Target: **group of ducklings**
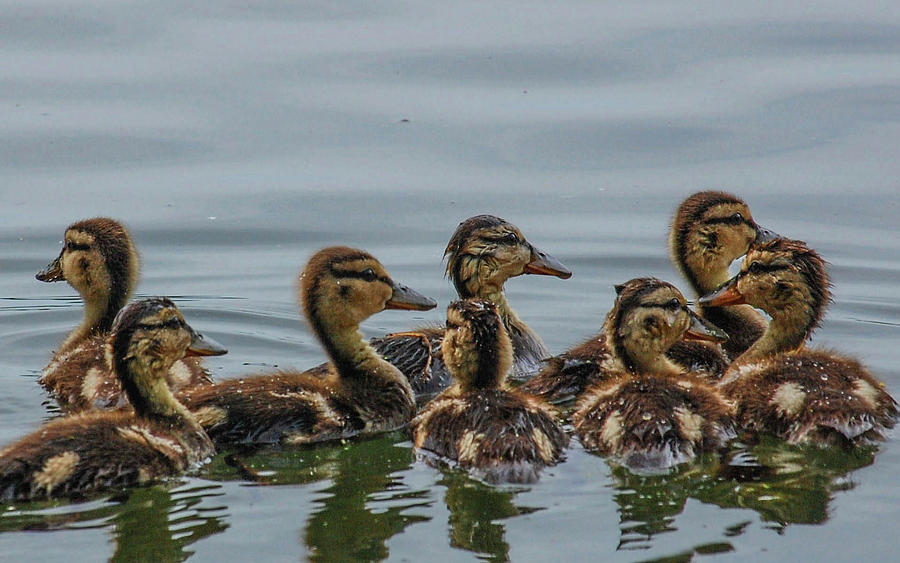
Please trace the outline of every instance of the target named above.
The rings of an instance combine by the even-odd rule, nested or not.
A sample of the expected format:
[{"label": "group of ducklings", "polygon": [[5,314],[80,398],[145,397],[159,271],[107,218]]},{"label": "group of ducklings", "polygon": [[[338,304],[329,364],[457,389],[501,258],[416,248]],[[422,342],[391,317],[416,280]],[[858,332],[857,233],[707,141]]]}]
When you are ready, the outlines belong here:
[{"label": "group of ducklings", "polygon": [[[897,417],[897,403],[857,360],[803,345],[822,319],[831,294],[823,259],[801,241],[785,239],[758,226],[744,201],[724,192],[706,191],[689,196],[676,211],[670,234],[671,257],[699,297],[695,313],[675,286],[654,278],[636,278],[615,287],[617,298],[599,333],[558,356],[551,356],[538,335],[516,316],[503,293],[506,279],[527,273],[569,278],[572,274],[561,262],[532,245],[517,227],[495,216],[481,215],[462,221],[445,249],[447,271],[461,299],[448,305],[446,326],[419,328],[365,341],[358,327],[363,320],[384,309],[428,310],[437,303],[394,281],[376,259],[362,250],[334,246],[314,253],[299,277],[299,300],[312,329],[332,361],[303,372],[285,371],[213,382],[195,356],[225,354],[225,349],[191,329],[170,299],[152,298],[126,305],[138,278],[138,256],[127,230],[113,219],[97,218],[73,223],[66,231],[61,255],[36,277],[47,282],[65,280],[79,292],[85,303],[84,320],[65,340],[38,380],[69,414],[0,451],[0,498],[9,500],[82,495],[99,490],[140,484],[180,473],[203,462],[225,444],[306,444],[405,428],[423,458],[459,466],[490,482],[532,482],[543,468],[561,461],[570,438],[560,423],[570,422],[583,447],[638,470],[662,470],[725,446],[739,431],[772,433],[792,443],[853,445],[883,438]],[[567,422],[553,404],[575,400]],[[739,274],[729,277],[729,264],[745,254]],[[508,379],[525,381],[516,388]],[[767,312],[768,322],[753,307]]]}]

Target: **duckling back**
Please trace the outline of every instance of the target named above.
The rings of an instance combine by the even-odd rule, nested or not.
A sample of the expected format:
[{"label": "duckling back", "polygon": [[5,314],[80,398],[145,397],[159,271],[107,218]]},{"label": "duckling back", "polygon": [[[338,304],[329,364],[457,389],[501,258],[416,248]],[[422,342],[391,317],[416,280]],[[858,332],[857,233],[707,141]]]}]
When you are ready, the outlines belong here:
[{"label": "duckling back", "polygon": [[447,330],[442,343],[443,356],[457,383],[428,403],[409,425],[415,447],[428,456],[453,463],[490,482],[534,482],[542,467],[559,462],[569,440],[556,420],[556,414],[552,408],[539,399],[505,388],[505,378],[512,361],[512,346],[505,328],[496,311],[496,306],[487,301],[473,299],[452,303],[448,308]]}]

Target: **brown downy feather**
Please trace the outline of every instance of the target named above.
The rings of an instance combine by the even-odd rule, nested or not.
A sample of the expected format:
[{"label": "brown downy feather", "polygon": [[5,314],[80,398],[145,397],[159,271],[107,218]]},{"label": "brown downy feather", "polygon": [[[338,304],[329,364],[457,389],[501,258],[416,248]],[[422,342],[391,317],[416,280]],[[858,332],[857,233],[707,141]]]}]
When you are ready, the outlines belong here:
[{"label": "brown downy feather", "polygon": [[615,458],[635,470],[663,470],[692,459],[700,453],[723,447],[734,434],[730,407],[704,378],[674,363],[664,353],[685,336],[712,338],[719,334],[714,328],[702,323],[687,307],[683,296],[674,286],[653,278],[638,278],[617,287],[617,301],[607,320],[608,345],[623,368],[609,372],[604,380],[586,389],[578,400],[573,420],[575,431],[586,449]]},{"label": "brown downy feather", "polygon": [[556,420],[555,411],[542,401],[506,387],[505,379],[512,362],[512,346],[506,330],[497,313],[496,306],[485,300],[471,299],[452,303],[448,308],[447,333],[443,340],[443,355],[456,383],[425,406],[410,424],[410,433],[416,448],[443,461],[454,464],[489,482],[534,482],[542,468],[560,462],[568,439]]},{"label": "brown downy feather", "polygon": [[808,443],[824,445],[865,443],[884,438],[887,430],[893,427],[898,413],[896,401],[884,390],[884,385],[857,361],[834,352],[806,348],[804,344],[822,321],[832,294],[824,260],[801,241],[777,240],[756,246],[747,254],[739,274],[717,293],[718,299],[739,300],[765,310],[772,318],[767,330],[757,342],[733,363],[723,380],[722,390],[736,403],[738,423],[747,429],[772,433],[792,443]]},{"label": "brown downy feather", "polygon": [[[85,305],[84,320],[67,337],[51,361],[42,371],[39,382],[57,401],[64,411],[73,412],[89,409],[117,408],[126,405],[127,401],[112,365],[112,357],[108,349],[108,336],[114,318],[131,296],[139,275],[139,258],[128,230],[116,220],[105,218],[93,218],[74,223],[66,229],[64,244],[59,256],[35,277],[42,281],[49,282],[66,280],[81,296]],[[171,389],[176,390],[212,383],[199,358],[186,358],[173,363],[167,378]]]},{"label": "brown downy feather", "polygon": [[[557,260],[533,246],[516,226],[498,217],[490,215],[478,215],[461,222],[449,241],[444,253],[447,260],[446,274],[452,281],[460,298],[478,298],[490,301],[495,304],[512,341],[514,355],[512,379],[524,379],[530,377],[540,368],[540,362],[550,354],[541,338],[518,317],[507,301],[503,287],[508,278],[526,274],[551,275],[565,279],[571,276],[571,272]],[[426,327],[393,334],[372,340],[372,344],[383,357],[398,367],[409,379],[418,397],[427,398],[450,385],[452,378],[441,357],[440,345],[444,332],[443,327]]]},{"label": "brown downy feather", "polygon": [[317,252],[310,260],[300,277],[299,292],[303,308],[314,332],[332,360],[330,364],[304,372],[284,372],[240,378],[185,392],[178,397],[193,412],[216,443],[270,443],[303,444],[397,429],[406,425],[416,410],[409,382],[398,369],[378,356],[358,331],[359,323],[371,315],[388,308],[423,310],[433,308],[434,302],[392,281],[381,264],[366,252],[344,247],[330,247]]},{"label": "brown downy feather", "polygon": [[[745,202],[731,194],[718,191],[704,191],[693,194],[683,201],[676,211],[670,228],[669,247],[672,261],[689,282],[697,296],[705,295],[729,279],[728,267],[736,259],[745,254],[753,242],[763,242],[777,235],[760,227],[753,219]],[[725,307],[700,306],[697,311],[699,315],[726,332],[730,339],[722,345],[729,358],[735,358],[746,350],[764,332],[766,325],[765,319],[750,307],[744,304]]]},{"label": "brown downy feather", "polygon": [[188,349],[204,354],[219,354],[225,351],[205,341],[186,324],[175,306],[169,300],[157,298],[135,303],[122,310],[113,326],[112,338],[116,356],[117,369],[136,412],[88,412],[54,420],[44,425],[37,431],[0,451],[0,498],[7,501],[62,496],[81,496],[98,491],[143,484],[168,476],[177,475],[211,457],[215,453],[211,441],[187,410],[176,401],[165,383],[165,373],[170,364]]}]

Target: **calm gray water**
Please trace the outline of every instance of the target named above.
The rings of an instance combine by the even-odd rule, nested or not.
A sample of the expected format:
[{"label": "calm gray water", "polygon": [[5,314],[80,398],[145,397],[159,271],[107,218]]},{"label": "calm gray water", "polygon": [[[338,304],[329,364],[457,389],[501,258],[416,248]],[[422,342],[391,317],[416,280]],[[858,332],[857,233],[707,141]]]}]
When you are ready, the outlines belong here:
[{"label": "calm gray water", "polygon": [[[745,197],[761,225],[807,241],[830,261],[836,301],[814,341],[860,357],[900,397],[900,237],[897,230],[900,129],[900,14],[895,3],[585,2],[246,2],[82,2],[0,1],[0,327],[0,445],[32,431],[56,411],[34,380],[55,347],[81,316],[80,302],[68,285],[35,282],[33,274],[56,256],[65,225],[82,218],[108,214],[129,224],[144,260],[139,295],[173,295],[192,324],[229,347],[230,355],[208,361],[218,379],[279,367],[309,368],[325,358],[298,315],[293,286],[300,267],[315,249],[337,243],[363,247],[378,257],[396,279],[440,301],[429,313],[385,312],[363,325],[370,336],[442,319],[453,289],[442,276],[441,252],[458,221],[477,213],[495,213],[517,224],[531,241],[561,259],[576,273],[571,280],[519,277],[506,286],[511,303],[557,353],[596,330],[613,300],[612,284],[652,274],[685,286],[668,262],[665,244],[668,219],[681,198],[698,189],[721,188]],[[81,504],[58,502],[8,507],[0,517],[0,553],[10,560],[408,560],[687,560],[704,553],[722,559],[882,560],[896,557],[896,522],[900,515],[900,442],[850,453],[793,449],[765,442],[751,452],[768,470],[713,458],[668,476],[638,477],[585,453],[573,442],[567,460],[531,487],[493,487],[418,463],[404,437],[400,435],[298,450],[256,452],[243,459],[267,478],[267,483],[247,483],[223,453],[196,476]]]}]

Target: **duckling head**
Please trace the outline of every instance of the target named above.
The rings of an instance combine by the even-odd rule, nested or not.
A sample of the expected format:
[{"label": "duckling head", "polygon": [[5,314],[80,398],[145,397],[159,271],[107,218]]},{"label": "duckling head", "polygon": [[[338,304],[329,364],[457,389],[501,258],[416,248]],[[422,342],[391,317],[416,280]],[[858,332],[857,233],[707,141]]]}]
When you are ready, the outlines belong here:
[{"label": "duckling head", "polygon": [[127,229],[115,220],[107,218],[93,218],[74,223],[66,229],[62,249],[58,257],[43,270],[36,274],[36,279],[47,282],[66,281],[82,296],[86,306],[86,319],[90,319],[90,329],[102,332],[109,330],[116,315],[129,298],[135,287],[139,273],[139,258]]},{"label": "duckling head", "polygon": [[543,252],[527,241],[521,231],[514,225],[494,215],[478,215],[461,222],[452,236],[444,252],[447,259],[446,275],[452,279],[460,298],[487,297],[500,294],[507,279],[524,274],[552,275],[564,279],[571,277],[571,272],[557,259]]},{"label": "duckling head", "polygon": [[436,307],[436,302],[404,286],[393,281],[379,261],[365,251],[346,247],[329,247],[319,251],[312,256],[302,272],[299,282],[300,299],[307,317],[318,334],[354,329],[369,316],[386,309],[428,310]]},{"label": "duckling head", "polygon": [[608,329],[617,355],[631,372],[664,371],[678,371],[666,358],[664,354],[673,344],[682,339],[721,341],[728,339],[725,333],[701,318],[688,308],[685,298],[678,289],[668,283],[655,278],[637,278],[616,286],[617,297],[616,302],[607,319]]},{"label": "duckling head", "polygon": [[130,304],[121,310],[114,320],[110,340],[117,373],[130,400],[138,414],[167,413],[174,401],[166,383],[166,374],[173,363],[185,356],[208,356],[225,354],[226,350],[210,339],[204,337],[188,325],[181,313],[170,299],[158,297],[143,300]]},{"label": "duckling head", "polygon": [[715,292],[701,298],[700,303],[712,306],[732,305],[746,303],[763,310],[772,317],[774,323],[792,327],[802,342],[820,323],[831,297],[830,284],[824,260],[801,240],[777,239],[753,247],[743,260],[740,272]]},{"label": "duckling head", "polygon": [[497,311],[497,307],[489,301],[480,299],[466,299],[452,302],[448,307],[446,329],[441,347],[443,359],[457,382],[463,390],[501,388],[514,359],[512,345],[507,331]]},{"label": "duckling head", "polygon": [[761,228],[754,220],[746,203],[733,195],[718,191],[702,191],[689,196],[677,209],[671,226],[669,243],[671,257],[682,273],[699,292],[704,293],[712,290],[728,279],[728,268],[732,261],[746,253],[752,244],[765,242],[780,236],[771,231]]}]

